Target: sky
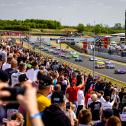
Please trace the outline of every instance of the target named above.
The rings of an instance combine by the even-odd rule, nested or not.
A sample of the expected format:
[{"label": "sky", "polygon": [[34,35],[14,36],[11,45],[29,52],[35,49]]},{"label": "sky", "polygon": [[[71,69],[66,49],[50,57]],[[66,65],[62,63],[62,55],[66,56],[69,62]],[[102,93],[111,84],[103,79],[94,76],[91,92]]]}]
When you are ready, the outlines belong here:
[{"label": "sky", "polygon": [[120,24],[124,25],[125,12],[126,6],[126,0],[0,0],[0,19],[32,19],[30,18],[39,19],[49,19],[56,20],[60,21],[63,25],[69,25],[74,26],[80,24],[78,23],[86,24],[84,25],[89,24],[93,25],[98,24],[102,24],[100,23],[107,25],[112,26],[116,23],[122,23]]}]

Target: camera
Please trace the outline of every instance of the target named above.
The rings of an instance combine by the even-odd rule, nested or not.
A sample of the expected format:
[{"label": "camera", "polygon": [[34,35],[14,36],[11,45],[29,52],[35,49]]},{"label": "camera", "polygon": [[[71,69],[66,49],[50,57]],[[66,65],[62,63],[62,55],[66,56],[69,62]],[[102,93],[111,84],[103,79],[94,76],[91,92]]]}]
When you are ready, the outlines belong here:
[{"label": "camera", "polygon": [[16,95],[22,94],[20,95],[24,95],[25,91],[25,88],[17,87],[14,88],[10,87],[6,87],[1,90],[3,91],[8,91],[10,94],[10,96],[6,97],[8,96],[4,97],[1,97],[0,99],[3,101],[16,102],[17,101],[16,97],[18,96]]}]

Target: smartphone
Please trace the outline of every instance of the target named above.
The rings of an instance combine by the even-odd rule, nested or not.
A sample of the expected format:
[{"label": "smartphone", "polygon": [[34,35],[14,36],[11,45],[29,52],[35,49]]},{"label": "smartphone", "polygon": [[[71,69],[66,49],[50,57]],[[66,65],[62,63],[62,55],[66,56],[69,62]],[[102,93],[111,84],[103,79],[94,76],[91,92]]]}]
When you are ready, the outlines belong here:
[{"label": "smartphone", "polygon": [[70,102],[67,102],[66,105],[66,110],[70,109]]},{"label": "smartphone", "polygon": [[25,88],[17,87],[14,88],[10,87],[6,87],[1,90],[10,92],[11,95],[7,97],[1,97],[0,99],[3,101],[16,102],[17,102],[17,99],[16,98],[18,94],[20,94],[24,95],[25,91]]}]

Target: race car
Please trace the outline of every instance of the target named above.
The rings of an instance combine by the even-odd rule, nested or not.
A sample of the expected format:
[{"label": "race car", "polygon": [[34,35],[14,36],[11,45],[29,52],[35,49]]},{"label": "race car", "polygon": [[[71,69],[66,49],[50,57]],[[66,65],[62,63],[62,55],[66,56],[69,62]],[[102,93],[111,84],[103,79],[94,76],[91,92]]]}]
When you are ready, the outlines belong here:
[{"label": "race car", "polygon": [[107,69],[114,69],[115,67],[115,63],[114,65],[111,61],[107,60],[106,62],[105,60],[105,65]]},{"label": "race car", "polygon": [[53,54],[58,55],[60,53],[58,51],[54,51]]},{"label": "race car", "polygon": [[91,57],[90,56],[89,61],[96,61],[99,60],[95,57]]},{"label": "race car", "polygon": [[77,57],[76,59],[75,57],[75,62],[82,62],[83,61],[81,57]]},{"label": "race car", "polygon": [[66,59],[70,59],[72,56],[70,54],[66,54],[66,56],[65,54],[63,58]]},{"label": "race car", "polygon": [[97,69],[101,69],[105,68],[105,62],[103,61],[96,61],[95,64],[95,68]]},{"label": "race car", "polygon": [[53,53],[55,51],[53,49],[49,49],[48,51],[49,53]]},{"label": "race car", "polygon": [[72,57],[74,58],[78,58],[80,56],[77,54],[73,54]]},{"label": "race car", "polygon": [[122,68],[117,69],[115,70],[115,74],[126,74],[126,69]]},{"label": "race car", "polygon": [[59,53],[59,56],[64,58],[65,57],[65,53]]},{"label": "race car", "polygon": [[48,51],[49,50],[46,46],[44,49],[43,47],[43,51]]}]

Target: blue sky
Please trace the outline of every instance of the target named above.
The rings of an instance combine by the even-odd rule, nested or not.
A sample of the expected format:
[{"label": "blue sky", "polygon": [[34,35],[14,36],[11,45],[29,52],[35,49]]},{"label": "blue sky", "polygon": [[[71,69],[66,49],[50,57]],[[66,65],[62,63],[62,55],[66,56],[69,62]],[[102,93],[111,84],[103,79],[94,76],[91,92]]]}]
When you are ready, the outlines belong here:
[{"label": "blue sky", "polygon": [[26,19],[30,18],[41,19],[51,19],[60,21],[63,25],[76,25],[80,23],[87,24],[99,24],[97,23],[108,24],[109,26],[113,26],[116,23],[122,23],[123,26],[124,24],[124,12],[126,8],[126,0],[0,0],[0,19]]}]

